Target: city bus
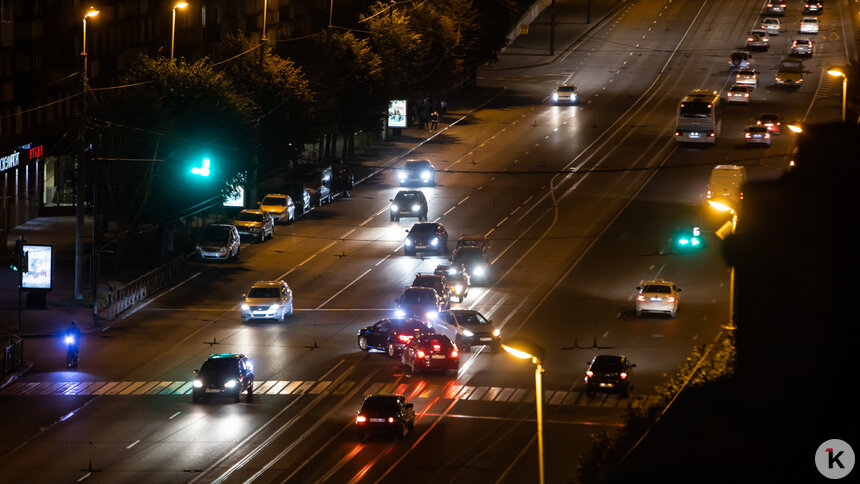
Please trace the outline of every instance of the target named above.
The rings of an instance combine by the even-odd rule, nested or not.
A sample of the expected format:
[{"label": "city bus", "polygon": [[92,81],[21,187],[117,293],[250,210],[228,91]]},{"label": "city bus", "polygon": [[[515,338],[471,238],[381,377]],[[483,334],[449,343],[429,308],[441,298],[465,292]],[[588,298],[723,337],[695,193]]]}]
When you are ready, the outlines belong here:
[{"label": "city bus", "polygon": [[675,136],[676,141],[680,143],[707,143],[714,144],[720,132],[721,121],[720,117],[721,105],[720,95],[717,91],[697,89],[689,92],[680,102],[677,113],[677,122]]}]

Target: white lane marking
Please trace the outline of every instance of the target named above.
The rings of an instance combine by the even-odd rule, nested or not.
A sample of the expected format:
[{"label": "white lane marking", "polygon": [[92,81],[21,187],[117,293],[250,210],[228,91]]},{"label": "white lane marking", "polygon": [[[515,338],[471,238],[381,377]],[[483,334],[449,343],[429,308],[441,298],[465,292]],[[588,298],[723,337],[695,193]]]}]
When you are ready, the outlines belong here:
[{"label": "white lane marking", "polygon": [[85,474],[76,481],[77,482],[81,482],[85,480],[91,476],[93,474],[90,472],[88,472]]},{"label": "white lane marking", "polygon": [[178,411],[171,416],[170,416],[168,420],[171,420],[178,416],[183,412],[179,411]]},{"label": "white lane marking", "polygon": [[352,281],[322,303],[314,309],[320,309],[350,287],[367,274],[373,270],[373,268],[369,268],[364,272]]},{"label": "white lane marking", "polygon": [[451,207],[446,211],[442,214],[442,217],[446,215],[451,212],[451,211],[457,207],[457,205],[455,205]]},{"label": "white lane marking", "polygon": [[136,440],[127,446],[126,449],[130,449],[136,445],[140,442],[140,440]]},{"label": "white lane marking", "polygon": [[457,205],[461,205],[463,203],[468,199],[470,198],[470,195],[466,195],[461,201],[457,203]]},{"label": "white lane marking", "polygon": [[375,267],[379,265],[392,256],[390,255],[392,254],[386,254],[386,256],[377,262],[374,266]]}]

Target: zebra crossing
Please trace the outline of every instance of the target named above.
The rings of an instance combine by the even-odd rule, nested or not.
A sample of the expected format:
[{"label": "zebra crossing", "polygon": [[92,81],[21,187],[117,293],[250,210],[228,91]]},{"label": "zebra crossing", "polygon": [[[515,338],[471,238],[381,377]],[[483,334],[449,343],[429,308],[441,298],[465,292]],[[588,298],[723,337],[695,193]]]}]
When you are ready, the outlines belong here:
[{"label": "zebra crossing", "polygon": [[[100,395],[109,396],[152,395],[189,395],[192,391],[192,381],[78,381],[74,382],[17,382],[5,389],[0,396],[11,395],[44,396],[50,395],[69,396]],[[380,382],[368,383],[362,394],[403,394],[408,400],[438,398],[444,400],[450,400],[517,403],[533,403],[535,399],[535,389],[451,384],[429,384],[423,381],[405,383],[391,382]],[[600,393],[593,397],[586,396],[584,391],[544,390],[544,405],[632,408],[644,407],[656,404],[658,397],[654,395],[632,395],[628,398],[620,398],[618,394],[606,394]],[[343,395],[353,390],[356,381],[344,381],[336,384],[332,381],[290,381],[269,380],[254,382],[254,393],[258,395]]]}]

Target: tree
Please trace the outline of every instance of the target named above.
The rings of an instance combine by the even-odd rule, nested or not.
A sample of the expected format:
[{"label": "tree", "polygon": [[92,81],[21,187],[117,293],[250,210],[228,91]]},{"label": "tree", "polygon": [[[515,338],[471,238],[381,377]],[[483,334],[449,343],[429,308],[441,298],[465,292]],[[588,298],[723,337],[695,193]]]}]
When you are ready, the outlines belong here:
[{"label": "tree", "polygon": [[361,22],[365,22],[369,31],[371,45],[380,58],[382,70],[381,75],[383,82],[386,98],[390,99],[408,96],[411,92],[410,86],[416,66],[415,61],[421,49],[422,35],[414,30],[404,9],[396,7],[392,4],[379,1],[370,7],[370,14],[361,18]]}]

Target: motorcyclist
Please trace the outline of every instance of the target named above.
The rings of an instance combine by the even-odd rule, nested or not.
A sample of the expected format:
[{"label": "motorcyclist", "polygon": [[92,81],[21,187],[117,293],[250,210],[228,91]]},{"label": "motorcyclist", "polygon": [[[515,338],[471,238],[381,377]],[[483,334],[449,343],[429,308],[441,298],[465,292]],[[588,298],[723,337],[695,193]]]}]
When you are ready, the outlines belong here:
[{"label": "motorcyclist", "polygon": [[72,321],[65,333],[65,339],[68,346],[67,359],[67,366],[76,366],[77,364],[78,349],[81,333],[76,321]]}]

